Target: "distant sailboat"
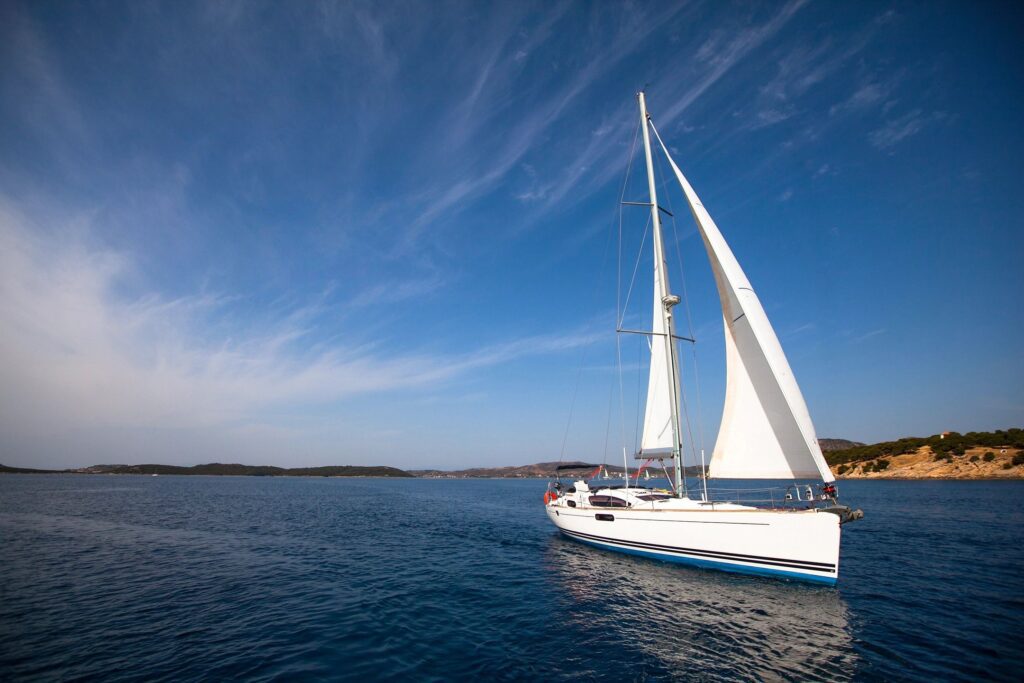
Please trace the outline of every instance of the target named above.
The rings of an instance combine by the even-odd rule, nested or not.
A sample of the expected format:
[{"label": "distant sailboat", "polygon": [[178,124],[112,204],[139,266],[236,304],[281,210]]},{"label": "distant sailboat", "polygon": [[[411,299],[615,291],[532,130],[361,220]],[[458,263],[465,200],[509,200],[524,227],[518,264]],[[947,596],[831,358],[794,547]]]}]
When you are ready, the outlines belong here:
[{"label": "distant sailboat", "polygon": [[[673,491],[659,491],[633,485],[620,486],[591,488],[583,479],[564,489],[559,481],[545,498],[548,517],[566,536],[607,549],[730,571],[788,577],[832,585],[839,576],[840,524],[860,518],[863,513],[838,504],[838,491],[818,444],[807,407],[775,333],[753,289],[713,220],[672,158],[649,116],[643,91],[638,96],[647,175],[654,249],[653,325],[648,333],[651,356],[641,446],[636,458],[674,463]],[[693,215],[711,263],[724,319],[727,368],[725,407],[715,447],[703,485],[693,498],[684,486],[679,364],[673,310],[681,299],[670,291],[655,183],[651,144],[652,132],[675,175]],[[779,496],[755,505],[710,499],[706,478],[793,480]],[[798,479],[819,479],[817,489],[795,486]]]}]

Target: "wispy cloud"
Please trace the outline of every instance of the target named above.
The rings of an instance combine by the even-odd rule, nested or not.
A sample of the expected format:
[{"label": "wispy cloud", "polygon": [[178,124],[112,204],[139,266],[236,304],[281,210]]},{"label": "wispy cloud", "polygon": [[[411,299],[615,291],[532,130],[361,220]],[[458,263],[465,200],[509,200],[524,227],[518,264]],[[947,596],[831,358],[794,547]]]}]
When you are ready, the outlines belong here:
[{"label": "wispy cloud", "polygon": [[868,138],[872,145],[881,150],[889,150],[901,142],[919,133],[930,123],[940,121],[946,118],[946,114],[942,112],[935,112],[927,114],[920,109],[915,109],[887,122],[881,127],[869,133]]},{"label": "wispy cloud", "polygon": [[[795,116],[800,110],[800,101],[803,96],[817,86],[823,86],[856,61],[877,37],[889,21],[887,12],[840,43],[832,36],[826,35],[813,42],[787,46],[779,58],[775,76],[759,88],[753,114],[747,123],[747,128],[756,129],[776,124]],[[868,81],[858,88],[845,100],[830,107],[830,115],[862,110],[878,102],[896,87],[903,74],[898,73],[883,80]]]},{"label": "wispy cloud", "polygon": [[737,63],[778,33],[807,2],[803,0],[789,0],[771,20],[764,24],[738,31],[720,30],[707,39],[698,49],[695,56],[700,61],[706,62],[711,68],[694,85],[676,99],[672,105],[659,112],[660,120],[665,124],[672,122],[685,111],[702,95],[734,67]]},{"label": "wispy cloud", "polygon": [[9,104],[18,111],[18,121],[5,121],[5,127],[11,129],[16,123],[24,125],[35,137],[41,149],[51,155],[66,169],[73,167],[70,160],[73,151],[92,144],[92,136],[82,111],[45,37],[38,29],[28,12],[12,3],[7,3],[0,10],[0,24],[5,24],[0,30],[0,58],[4,65],[3,77],[8,87]]},{"label": "wispy cloud", "polygon": [[[656,95],[658,103],[652,111],[661,126],[666,127],[672,124],[711,88],[722,79],[747,56],[779,32],[804,4],[806,0],[791,0],[765,24],[718,31],[701,43],[694,54],[681,54],[660,69],[652,79],[658,86]],[[548,210],[572,191],[586,193],[600,187],[622,172],[622,158],[628,150],[625,141],[610,145],[606,132],[610,130],[626,130],[636,115],[635,103],[624,99],[617,107],[606,113],[592,132],[575,147],[579,150],[569,156],[558,178],[530,191],[527,198],[531,200],[543,200],[539,210]],[[632,50],[647,34],[648,29],[658,22],[648,22],[648,28],[636,30],[621,46],[624,51]],[[698,68],[693,78],[679,79],[675,74],[692,71],[695,62]],[[623,58],[624,54],[615,54],[608,61],[609,65]]]},{"label": "wispy cloud", "polygon": [[[545,140],[549,131],[557,128],[563,115],[591,87],[624,59],[632,54],[647,36],[681,10],[676,6],[665,6],[649,16],[625,14],[609,39],[598,45],[588,46],[586,59],[579,62],[580,66],[550,80],[550,88],[530,102],[527,115],[510,129],[485,137],[502,141],[498,147],[482,145],[477,155],[464,158],[459,175],[445,175],[440,183],[419,195],[421,200],[417,215],[404,232],[402,247],[405,251],[411,249],[425,229],[444,213],[454,211],[471,200],[490,190]],[[557,200],[591,168],[593,147],[588,145],[588,150],[566,166],[568,170],[563,180],[526,190],[516,195],[523,201],[545,200],[549,203]],[[509,79],[516,70],[504,69],[504,79],[492,74],[499,66],[492,64],[486,68],[491,96],[507,102],[507,96],[502,89],[511,86]],[[472,106],[490,111],[497,106],[484,100],[482,91],[471,95]],[[546,38],[551,26],[561,17],[562,5],[539,29],[537,35]],[[505,63],[519,64],[515,55],[505,55]],[[463,139],[468,139],[469,132],[462,132]],[[486,120],[487,116],[474,118]]]},{"label": "wispy cloud", "polygon": [[895,89],[900,79],[900,75],[884,81],[871,81],[864,84],[852,92],[848,98],[831,106],[828,113],[832,116],[862,111],[883,101]]},{"label": "wispy cloud", "polygon": [[879,335],[884,334],[887,330],[884,328],[878,328],[862,334],[853,338],[851,341],[854,343],[859,343]]},{"label": "wispy cloud", "polygon": [[797,326],[784,332],[785,336],[790,337],[798,335],[816,329],[816,324],[812,322],[808,322]]},{"label": "wispy cloud", "polygon": [[[531,336],[458,354],[441,355],[364,343],[317,343],[316,326],[325,308],[319,300],[263,319],[259,324],[235,322],[218,334],[212,333],[231,320],[233,297],[204,293],[170,299],[154,294],[124,300],[118,287],[137,266],[129,255],[97,248],[67,231],[39,227],[8,202],[0,203],[0,392],[0,430],[12,440],[21,435],[45,450],[48,432],[100,427],[115,429],[204,429],[216,427],[237,435],[258,426],[287,428],[274,414],[281,409],[330,404],[353,396],[437,386],[470,373],[533,355],[559,352],[594,342],[598,337],[588,333]],[[370,291],[359,295],[362,303],[391,294]]]},{"label": "wispy cloud", "polygon": [[426,278],[393,282],[391,281],[371,286],[355,294],[349,301],[349,305],[353,307],[361,307],[384,303],[392,304],[428,295],[438,290],[445,284],[445,280],[438,273],[433,276]]}]

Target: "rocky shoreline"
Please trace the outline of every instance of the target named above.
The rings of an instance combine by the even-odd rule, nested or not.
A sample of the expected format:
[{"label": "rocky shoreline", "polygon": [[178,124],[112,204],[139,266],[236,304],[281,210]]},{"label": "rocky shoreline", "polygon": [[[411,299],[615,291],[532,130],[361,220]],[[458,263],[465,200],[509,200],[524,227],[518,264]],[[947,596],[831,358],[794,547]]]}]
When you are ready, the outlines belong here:
[{"label": "rocky shoreline", "polygon": [[973,447],[958,455],[938,453],[928,446],[924,446],[912,453],[881,457],[869,460],[832,466],[831,470],[839,479],[936,479],[999,480],[1024,478],[1024,450],[1008,448]]}]

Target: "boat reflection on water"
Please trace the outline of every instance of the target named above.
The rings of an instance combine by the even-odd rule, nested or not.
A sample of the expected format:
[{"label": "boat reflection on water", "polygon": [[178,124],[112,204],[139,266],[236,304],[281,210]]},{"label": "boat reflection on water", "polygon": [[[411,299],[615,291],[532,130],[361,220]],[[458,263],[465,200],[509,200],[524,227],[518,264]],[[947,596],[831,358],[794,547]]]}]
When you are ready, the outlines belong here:
[{"label": "boat reflection on water", "polygon": [[559,627],[578,632],[580,647],[607,650],[608,641],[620,642],[647,661],[657,661],[655,668],[670,675],[705,680],[847,680],[856,674],[857,660],[848,626],[847,607],[836,589],[696,569],[599,550],[553,534],[545,556],[563,604],[558,611]]}]

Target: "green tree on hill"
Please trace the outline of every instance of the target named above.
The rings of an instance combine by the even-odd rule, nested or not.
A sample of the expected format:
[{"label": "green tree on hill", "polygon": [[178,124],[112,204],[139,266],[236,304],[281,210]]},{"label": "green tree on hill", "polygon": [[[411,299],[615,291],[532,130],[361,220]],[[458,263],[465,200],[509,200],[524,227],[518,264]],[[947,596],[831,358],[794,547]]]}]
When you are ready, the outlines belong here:
[{"label": "green tree on hill", "polygon": [[906,437],[893,441],[848,448],[825,453],[826,461],[833,466],[890,458],[897,455],[913,453],[924,446],[930,447],[936,461],[946,459],[951,460],[953,454],[959,456],[964,455],[969,448],[977,447],[998,448],[1014,447],[1024,451],[1024,430],[1017,428],[992,432],[969,432],[965,434],[951,432],[943,436],[938,434],[927,437]]}]

